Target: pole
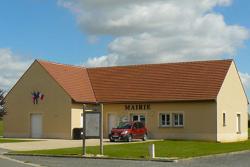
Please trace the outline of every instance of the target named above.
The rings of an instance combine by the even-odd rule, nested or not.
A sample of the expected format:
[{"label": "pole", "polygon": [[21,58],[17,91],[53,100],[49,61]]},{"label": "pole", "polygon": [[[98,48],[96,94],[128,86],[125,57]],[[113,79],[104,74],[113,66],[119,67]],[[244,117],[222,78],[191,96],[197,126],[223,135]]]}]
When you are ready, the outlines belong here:
[{"label": "pole", "polygon": [[85,103],[83,106],[83,132],[82,145],[83,145],[82,148],[82,155],[85,156],[86,154],[86,150],[85,137],[85,129],[86,131],[85,126],[85,120],[84,122],[85,116]]},{"label": "pole", "polygon": [[155,158],[155,148],[154,144],[150,144],[152,145],[149,145],[149,150],[150,158],[153,159]]},{"label": "pole", "polygon": [[103,104],[100,104],[100,109],[101,107],[100,114],[100,154],[103,155]]}]

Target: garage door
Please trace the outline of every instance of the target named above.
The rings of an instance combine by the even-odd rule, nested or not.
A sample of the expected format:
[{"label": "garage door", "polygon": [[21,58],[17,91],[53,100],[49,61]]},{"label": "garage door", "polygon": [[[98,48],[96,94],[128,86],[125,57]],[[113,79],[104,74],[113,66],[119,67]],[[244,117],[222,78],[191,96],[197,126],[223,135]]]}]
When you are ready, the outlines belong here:
[{"label": "garage door", "polygon": [[42,138],[42,114],[31,114],[31,137],[34,138]]}]

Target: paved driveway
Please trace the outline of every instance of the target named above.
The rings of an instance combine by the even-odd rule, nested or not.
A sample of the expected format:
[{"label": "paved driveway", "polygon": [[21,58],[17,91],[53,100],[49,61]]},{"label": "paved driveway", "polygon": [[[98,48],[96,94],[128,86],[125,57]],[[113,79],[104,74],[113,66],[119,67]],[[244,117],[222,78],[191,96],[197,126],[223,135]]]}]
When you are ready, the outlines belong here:
[{"label": "paved driveway", "polygon": [[[75,140],[49,139],[43,139],[41,140],[35,141],[31,141],[15,143],[2,143],[0,144],[0,148],[15,151],[19,151],[38,150],[53,149],[64,148],[81,147],[82,145],[82,140]],[[99,140],[97,139],[87,139],[86,142],[86,146],[95,146],[99,145]],[[110,143],[108,139],[104,139],[104,145],[113,144],[127,144],[127,142],[114,142]],[[150,141],[157,141],[155,140],[147,140]],[[139,142],[143,142],[141,141],[136,141]]]},{"label": "paved driveway", "polygon": [[[9,143],[2,143],[0,144],[0,148],[15,151],[20,151],[35,150],[54,149],[62,148],[81,147],[82,145],[82,141],[80,140],[72,140],[46,139],[45,140],[41,139],[40,141],[29,141],[25,142]],[[89,146],[94,146],[99,145],[99,140],[95,139],[90,139],[86,140],[86,145]],[[108,140],[104,140],[104,143],[107,144],[109,143]]]}]

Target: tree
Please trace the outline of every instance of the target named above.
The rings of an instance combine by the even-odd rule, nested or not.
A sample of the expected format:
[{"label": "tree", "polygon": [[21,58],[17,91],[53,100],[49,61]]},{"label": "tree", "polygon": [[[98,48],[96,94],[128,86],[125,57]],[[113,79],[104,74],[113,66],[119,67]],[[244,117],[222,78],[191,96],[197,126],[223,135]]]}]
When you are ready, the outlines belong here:
[{"label": "tree", "polygon": [[2,119],[2,118],[6,113],[6,111],[4,105],[5,104],[4,97],[4,92],[5,94],[4,90],[0,89],[0,119]]}]

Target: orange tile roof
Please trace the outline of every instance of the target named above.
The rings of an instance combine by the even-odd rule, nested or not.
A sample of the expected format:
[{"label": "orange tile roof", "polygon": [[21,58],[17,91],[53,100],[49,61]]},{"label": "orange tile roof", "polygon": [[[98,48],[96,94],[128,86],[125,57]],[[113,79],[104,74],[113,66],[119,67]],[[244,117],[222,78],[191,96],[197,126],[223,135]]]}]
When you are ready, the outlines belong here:
[{"label": "orange tile roof", "polygon": [[38,60],[38,61],[48,72],[57,82],[71,97],[75,102],[95,102],[96,100],[91,85],[86,68],[74,66],[60,64],[44,61]]},{"label": "orange tile roof", "polygon": [[42,61],[39,61],[44,67],[76,102],[105,102],[109,103],[136,102],[155,102],[168,101],[211,100],[215,100],[221,87],[228,70],[233,60],[215,60],[213,61],[202,61],[177,63],[155,64],[137,65],[123,66],[109,67],[87,68],[56,64]]}]

